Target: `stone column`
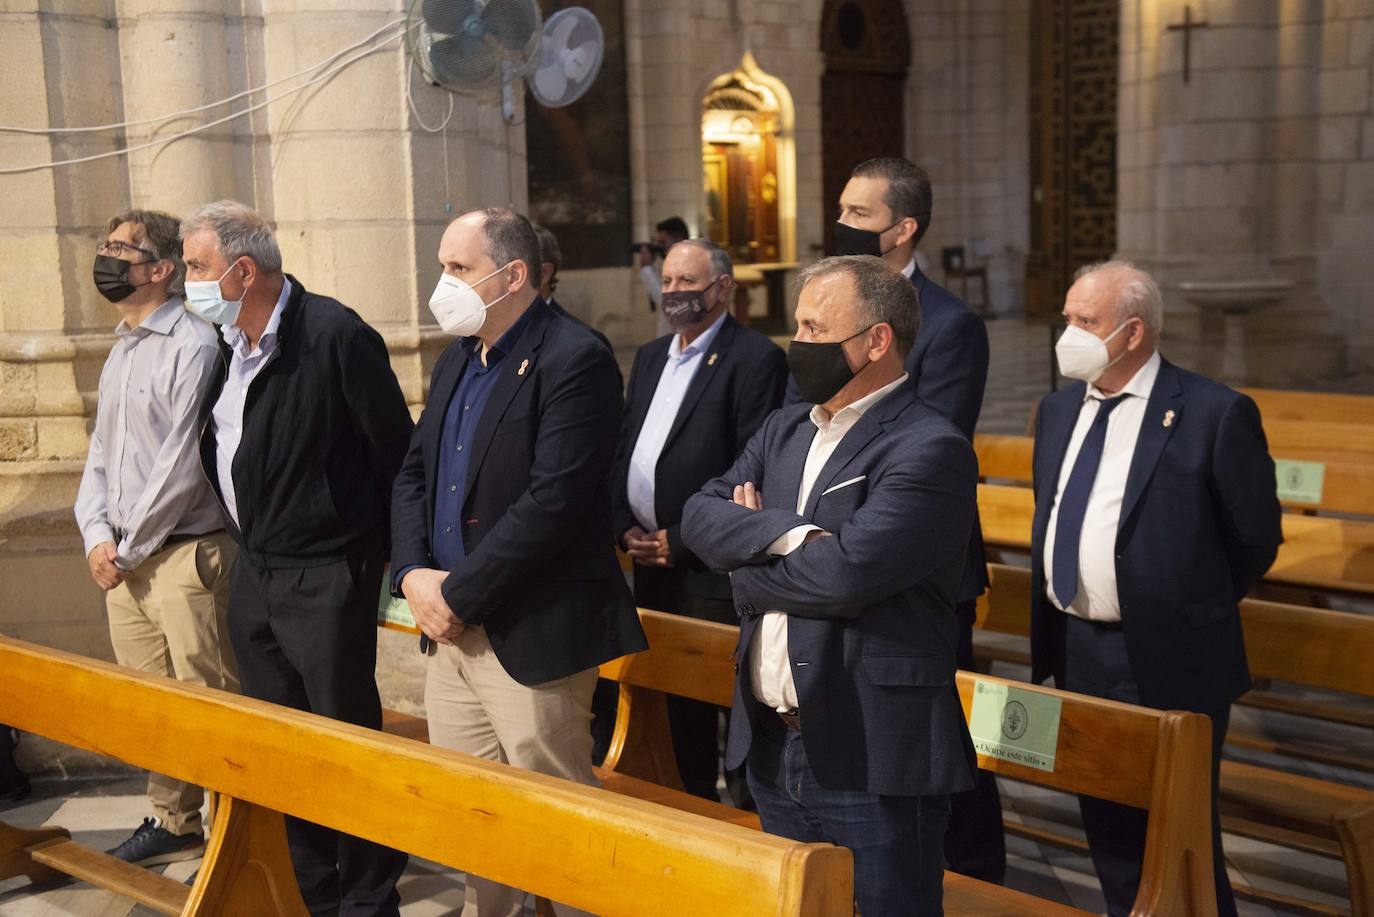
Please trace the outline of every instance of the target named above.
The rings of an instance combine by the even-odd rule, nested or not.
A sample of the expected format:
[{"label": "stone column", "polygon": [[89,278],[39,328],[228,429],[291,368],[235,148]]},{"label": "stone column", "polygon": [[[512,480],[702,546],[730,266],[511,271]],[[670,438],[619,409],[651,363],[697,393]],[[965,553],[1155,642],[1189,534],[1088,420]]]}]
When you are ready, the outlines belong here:
[{"label": "stone column", "polygon": [[1343,363],[1340,342],[1326,332],[1330,312],[1319,294],[1314,273],[1315,253],[1322,244],[1317,198],[1318,146],[1325,131],[1319,62],[1325,5],[1259,0],[1215,0],[1193,5],[1192,17],[1207,24],[1191,32],[1188,82],[1184,82],[1184,35],[1166,28],[1184,21],[1184,1],[1125,0],[1122,7],[1118,252],[1154,273],[1165,289],[1167,317],[1165,343],[1169,355],[1204,372],[1216,372],[1223,334],[1221,315],[1204,314],[1186,303],[1177,286],[1179,282],[1286,280],[1295,286],[1286,300],[1243,317],[1249,384],[1305,385],[1340,373]]}]

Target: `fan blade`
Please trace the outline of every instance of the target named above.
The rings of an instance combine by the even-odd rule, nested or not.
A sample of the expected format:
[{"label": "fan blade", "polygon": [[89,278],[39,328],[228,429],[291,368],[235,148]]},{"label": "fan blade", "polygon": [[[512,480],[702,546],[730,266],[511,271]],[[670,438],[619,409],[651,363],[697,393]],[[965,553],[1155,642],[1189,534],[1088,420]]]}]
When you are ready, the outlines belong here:
[{"label": "fan blade", "polygon": [[562,97],[567,89],[569,81],[563,71],[563,67],[556,63],[552,66],[540,67],[534,74],[531,88],[537,99],[543,104],[554,106]]},{"label": "fan blade", "polygon": [[584,42],[577,47],[564,54],[564,71],[569,79],[575,82],[580,82],[593,71],[596,65],[599,48],[595,42]]},{"label": "fan blade", "polygon": [[543,40],[546,44],[560,52],[569,47],[572,34],[578,24],[578,20],[572,16],[558,16],[553,24],[554,28],[547,32]]},{"label": "fan blade", "polygon": [[434,78],[446,87],[460,90],[479,87],[491,81],[498,74],[498,59],[493,49],[480,38],[474,38],[461,33],[435,42],[428,53]]},{"label": "fan blade", "polygon": [[465,21],[477,12],[474,0],[423,0],[421,13],[425,24],[432,32],[448,35],[453,35],[463,31]]},{"label": "fan blade", "polygon": [[538,26],[535,0],[490,0],[481,14],[481,19],[488,31],[492,35],[507,49],[517,51],[526,47]]}]

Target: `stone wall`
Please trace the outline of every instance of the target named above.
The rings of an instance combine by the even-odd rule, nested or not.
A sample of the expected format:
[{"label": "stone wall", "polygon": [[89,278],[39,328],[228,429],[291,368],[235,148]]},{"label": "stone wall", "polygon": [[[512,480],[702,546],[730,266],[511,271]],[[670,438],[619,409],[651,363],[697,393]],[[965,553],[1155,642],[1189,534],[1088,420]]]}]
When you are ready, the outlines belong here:
[{"label": "stone wall", "polygon": [[1300,387],[1325,384],[1370,367],[1374,330],[1374,282],[1364,265],[1374,241],[1374,4],[1365,0],[1223,0],[1206,4],[1206,27],[1193,31],[1189,82],[1183,82],[1183,38],[1165,27],[1182,21],[1183,3],[1123,2],[1118,242],[1121,253],[1154,270],[1166,286],[1167,347],[1204,371],[1213,370],[1220,337],[1220,316],[1200,314],[1178,291],[1179,281],[1286,280],[1294,285],[1286,300],[1243,318],[1249,383]]},{"label": "stone wall", "polygon": [[984,248],[989,275],[989,299],[997,315],[1020,315],[1024,307],[1024,268],[1029,246],[1030,181],[1029,130],[1030,3],[1018,0],[906,0],[913,46],[912,65],[907,87],[908,156],[931,172],[935,203],[931,227],[921,244],[936,279],[940,279],[940,248],[963,244],[970,258],[976,258],[975,248]]}]

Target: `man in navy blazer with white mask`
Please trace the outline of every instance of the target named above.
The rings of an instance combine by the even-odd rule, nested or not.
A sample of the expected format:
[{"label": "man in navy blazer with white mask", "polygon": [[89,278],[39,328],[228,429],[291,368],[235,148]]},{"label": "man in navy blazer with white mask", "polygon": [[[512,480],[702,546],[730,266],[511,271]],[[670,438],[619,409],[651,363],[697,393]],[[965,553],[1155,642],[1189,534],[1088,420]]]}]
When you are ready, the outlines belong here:
[{"label": "man in navy blazer with white mask", "polygon": [[[1144,706],[1201,712],[1212,718],[1214,867],[1219,914],[1237,913],[1225,867],[1215,802],[1218,768],[1232,701],[1251,687],[1237,603],[1268,569],[1282,540],[1275,474],[1256,405],[1248,396],[1168,363],[1156,349],[1163,313],[1161,293],[1151,276],[1124,262],[1109,262],[1080,269],[1062,310],[1068,326],[1056,348],[1061,373],[1078,381],[1043,399],[1037,414],[1033,469],[1036,504],[1032,534],[1032,677],[1038,682],[1053,674],[1059,688]],[[1112,916],[1129,914],[1139,886],[1146,828],[1146,812],[1086,796],[1079,798],[1087,840]]]},{"label": "man in navy blazer with white mask", "polygon": [[842,844],[854,852],[856,906],[865,915],[941,914],[944,836],[951,794],[973,786],[976,760],[954,684],[957,627],[954,610],[976,507],[977,464],[969,442],[952,423],[917,398],[902,364],[921,322],[912,284],[874,257],[828,258],[804,270],[789,364],[804,401],[771,414],[730,469],[686,502],[681,532],[686,545],[712,569],[729,572],[741,622],[736,685],[726,765],[748,761],[748,779],[766,831],[796,840]]}]

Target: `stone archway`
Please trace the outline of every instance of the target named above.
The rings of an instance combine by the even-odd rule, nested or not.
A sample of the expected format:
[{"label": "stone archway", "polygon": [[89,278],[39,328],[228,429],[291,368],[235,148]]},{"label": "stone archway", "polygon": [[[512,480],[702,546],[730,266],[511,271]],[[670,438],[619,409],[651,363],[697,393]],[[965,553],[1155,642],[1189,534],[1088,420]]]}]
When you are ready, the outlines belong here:
[{"label": "stone archway", "polygon": [[903,156],[905,151],[905,84],[911,56],[911,45],[905,13],[899,0],[826,0],[821,19],[820,43],[825,63],[821,95],[824,244],[826,254],[834,252],[834,222],[840,194],[854,166],[866,159],[882,156]]}]

